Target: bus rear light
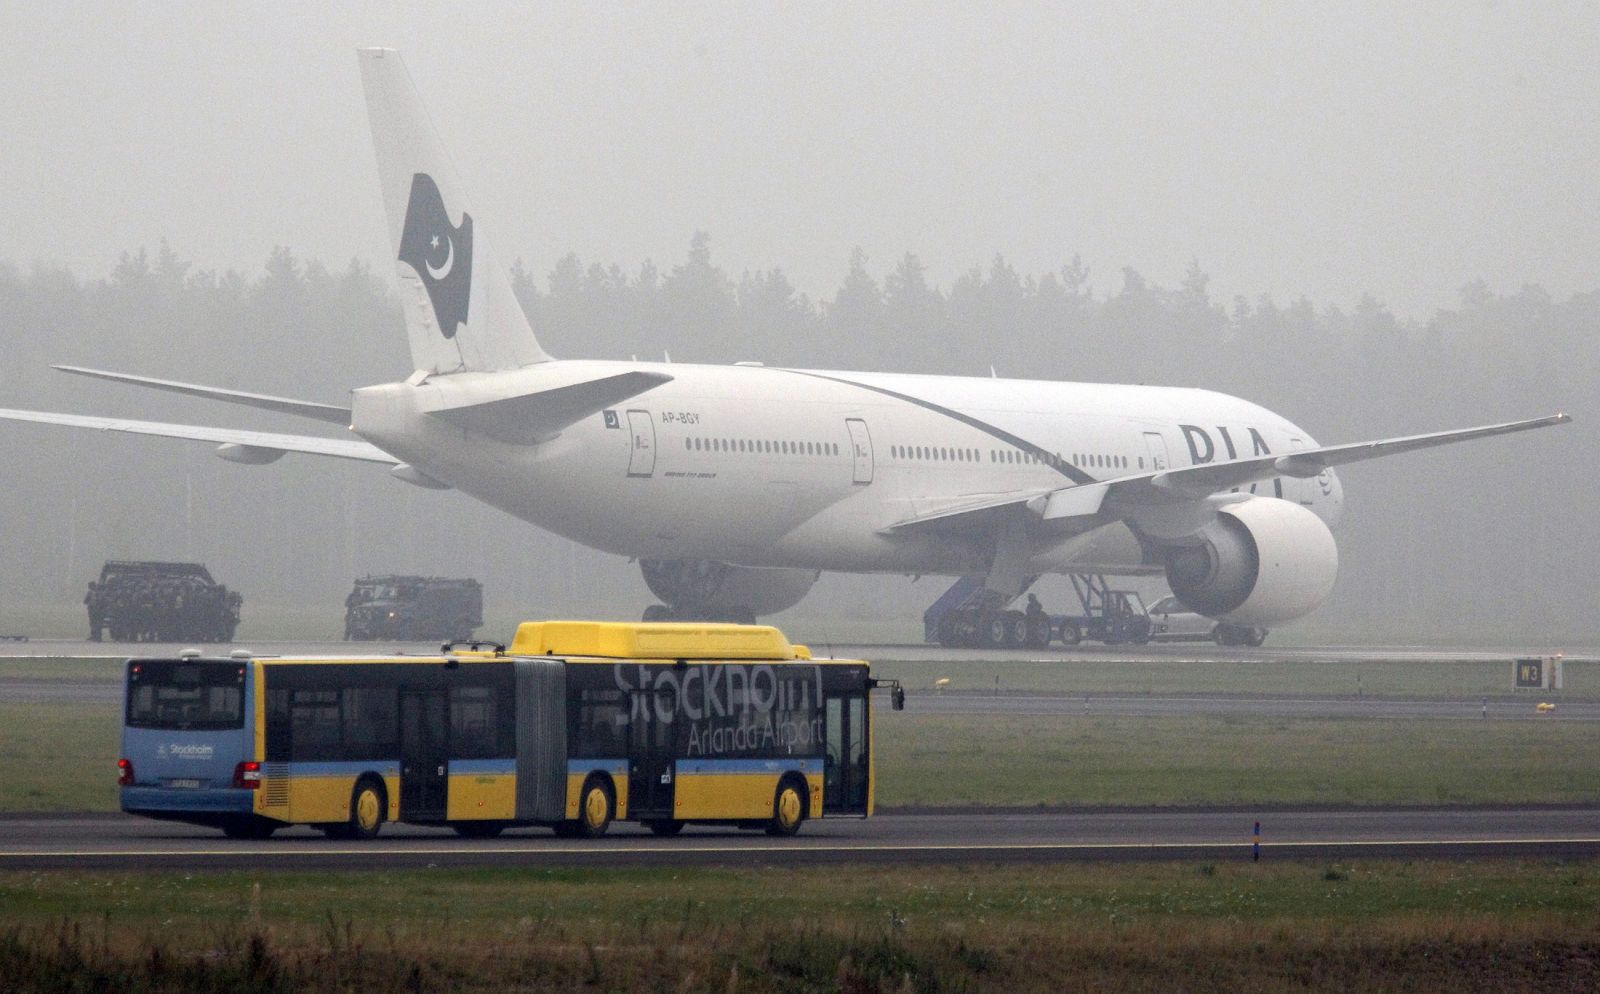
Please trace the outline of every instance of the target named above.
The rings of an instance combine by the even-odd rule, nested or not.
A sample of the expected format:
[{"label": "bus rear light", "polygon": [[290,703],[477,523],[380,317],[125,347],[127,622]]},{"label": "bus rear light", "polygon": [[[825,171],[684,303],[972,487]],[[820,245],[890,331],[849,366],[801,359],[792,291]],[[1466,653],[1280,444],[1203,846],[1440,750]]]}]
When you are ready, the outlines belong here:
[{"label": "bus rear light", "polygon": [[134,771],[133,766],[130,760],[126,758],[122,758],[118,760],[118,765],[119,774],[117,782],[119,786],[130,786],[134,784]]},{"label": "bus rear light", "polygon": [[233,787],[243,789],[260,789],[261,780],[260,763],[256,761],[244,761],[237,764],[234,772]]}]

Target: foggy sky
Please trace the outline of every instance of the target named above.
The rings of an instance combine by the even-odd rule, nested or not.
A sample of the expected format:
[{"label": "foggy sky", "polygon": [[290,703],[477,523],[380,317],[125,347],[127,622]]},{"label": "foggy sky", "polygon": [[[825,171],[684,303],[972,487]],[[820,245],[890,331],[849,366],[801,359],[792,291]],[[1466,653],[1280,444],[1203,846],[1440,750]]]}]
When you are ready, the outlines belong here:
[{"label": "foggy sky", "polygon": [[388,3],[250,6],[206,3],[115,5],[20,2],[0,5],[0,91],[7,94],[0,158],[0,259],[65,263],[82,277],[105,274],[121,251],[166,240],[202,268],[257,270],[275,243],[327,261],[389,258],[354,49],[358,44],[400,47],[501,253],[542,275],[568,250],[591,262],[677,261],[695,230],[711,232],[719,263],[731,272],[781,266],[800,289],[821,298],[838,287],[858,244],[882,273],[906,250],[920,254],[936,286],[1000,253],[1025,273],[1052,270],[1081,252],[1101,294],[1118,290],[1124,265],[1173,285],[1193,257],[1213,276],[1213,299],[1268,294],[1348,307],[1369,291],[1404,317],[1424,317],[1476,277],[1500,291],[1537,281],[1559,296],[1600,286],[1600,141],[1600,9],[1584,4],[1276,4],[692,5],[475,4],[446,7]]}]

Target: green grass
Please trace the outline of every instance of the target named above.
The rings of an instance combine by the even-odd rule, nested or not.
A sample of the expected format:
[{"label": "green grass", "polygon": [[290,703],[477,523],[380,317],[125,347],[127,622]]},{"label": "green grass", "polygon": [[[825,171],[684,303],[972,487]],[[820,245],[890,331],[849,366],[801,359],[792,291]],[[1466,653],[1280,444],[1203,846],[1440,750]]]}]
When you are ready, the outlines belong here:
[{"label": "green grass", "polygon": [[0,812],[32,811],[113,810],[117,809],[116,765],[120,735],[117,706],[51,702],[37,703],[0,703]]},{"label": "green grass", "polygon": [[344,990],[924,991],[1090,989],[1112,991],[1584,990],[1600,980],[1600,869],[1585,862],[1321,863],[998,866],[990,865],[832,868],[429,871],[293,874],[8,873],[0,878],[0,984],[7,991],[116,989],[305,991]]},{"label": "green grass", "polygon": [[[31,680],[73,682],[119,683],[122,679],[126,656],[114,658],[72,657],[0,657],[0,691],[4,690],[5,680]],[[133,645],[120,648],[110,647],[107,652],[129,650],[126,655],[132,655]]]},{"label": "green grass", "polygon": [[1600,738],[1589,724],[1573,722],[1327,719],[1227,716],[1143,718],[1118,717],[921,715],[880,711],[876,734],[881,805],[1103,805],[1511,803],[1593,801],[1600,793]]},{"label": "green grass", "polygon": [[[1591,801],[1600,794],[1600,737],[1585,723],[1522,721],[1404,721],[1217,716],[1181,717],[919,715],[883,710],[876,729],[880,805],[1168,805],[1329,803],[1380,804]],[[0,703],[0,812],[116,809],[114,778],[119,734],[115,706],[65,703]]]}]

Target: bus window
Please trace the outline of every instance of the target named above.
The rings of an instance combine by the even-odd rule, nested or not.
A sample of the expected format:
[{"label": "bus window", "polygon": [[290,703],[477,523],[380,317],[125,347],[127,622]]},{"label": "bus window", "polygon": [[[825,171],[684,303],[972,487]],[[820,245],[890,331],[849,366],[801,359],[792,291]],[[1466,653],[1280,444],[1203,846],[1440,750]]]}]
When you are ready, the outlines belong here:
[{"label": "bus window", "polygon": [[383,687],[349,687],[342,690],[343,732],[342,758],[349,760],[382,760],[396,755],[398,748],[398,692],[395,686]]},{"label": "bus window", "polygon": [[328,760],[338,758],[342,742],[342,734],[339,704],[339,690],[293,690],[290,699],[291,733],[291,760]]},{"label": "bus window", "polygon": [[584,688],[576,693],[569,724],[570,754],[575,757],[588,758],[621,758],[627,755],[628,725],[628,699],[621,691],[614,688]]},{"label": "bus window", "polygon": [[502,744],[500,740],[497,702],[492,690],[487,687],[455,687],[450,690],[450,755],[457,759],[483,759],[511,755],[514,750],[509,743]]},{"label": "bus window", "polygon": [[138,664],[130,670],[126,722],[129,727],[168,729],[215,730],[242,728],[244,716],[243,701],[244,668],[234,664],[215,664],[154,661]]}]

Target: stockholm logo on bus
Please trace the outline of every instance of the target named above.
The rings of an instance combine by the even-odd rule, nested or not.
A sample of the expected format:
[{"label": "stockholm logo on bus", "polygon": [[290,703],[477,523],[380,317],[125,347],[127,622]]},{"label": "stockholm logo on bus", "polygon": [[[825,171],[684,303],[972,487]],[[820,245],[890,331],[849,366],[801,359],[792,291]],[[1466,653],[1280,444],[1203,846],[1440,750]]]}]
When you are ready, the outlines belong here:
[{"label": "stockholm logo on bus", "polygon": [[[1182,432],[1194,465],[1210,463],[1217,460],[1219,453],[1218,445],[1208,430],[1194,425],[1182,424],[1178,426]],[[1241,458],[1232,433],[1227,426],[1216,426],[1215,430],[1227,460],[1231,461]],[[1242,458],[1249,458],[1272,454],[1270,448],[1259,431],[1253,427],[1246,427],[1251,451]],[[1282,478],[1273,478],[1274,496],[1280,498],[1284,497]],[[1250,487],[1251,494],[1257,492],[1253,483]]]},{"label": "stockholm logo on bus", "polygon": [[616,688],[632,697],[630,721],[642,724],[655,720],[663,723],[686,722],[685,755],[693,757],[744,753],[754,750],[810,750],[822,741],[823,689],[821,667],[785,667],[782,676],[771,664],[696,666],[681,669],[672,665],[618,664],[612,667]]},{"label": "stockholm logo on bus", "polygon": [[439,189],[432,176],[418,172],[413,179],[398,258],[412,266],[426,289],[433,307],[439,331],[447,339],[453,339],[459,326],[467,322],[471,283],[473,228],[471,216],[463,212],[460,226],[452,226]]}]

